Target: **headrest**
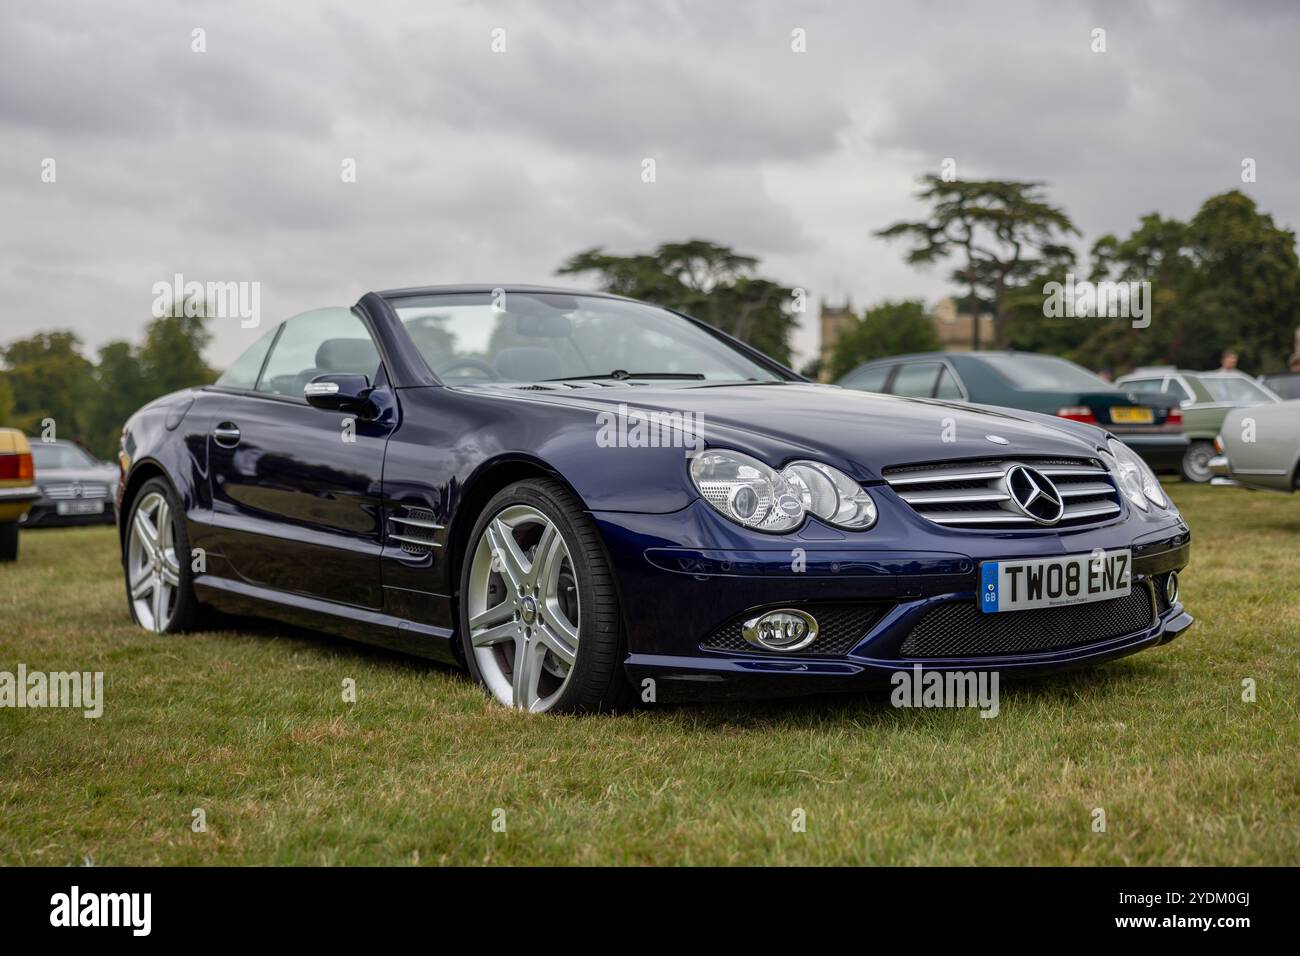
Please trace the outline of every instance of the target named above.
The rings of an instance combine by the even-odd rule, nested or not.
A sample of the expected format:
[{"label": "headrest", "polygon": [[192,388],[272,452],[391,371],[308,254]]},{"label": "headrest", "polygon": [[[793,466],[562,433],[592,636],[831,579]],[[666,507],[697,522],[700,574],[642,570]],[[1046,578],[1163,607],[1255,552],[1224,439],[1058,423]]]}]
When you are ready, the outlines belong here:
[{"label": "headrest", "polygon": [[344,372],[365,374],[369,376],[374,374],[379,364],[378,352],[370,339],[335,338],[324,340],[318,348],[315,359],[315,364],[318,369],[328,372]]}]

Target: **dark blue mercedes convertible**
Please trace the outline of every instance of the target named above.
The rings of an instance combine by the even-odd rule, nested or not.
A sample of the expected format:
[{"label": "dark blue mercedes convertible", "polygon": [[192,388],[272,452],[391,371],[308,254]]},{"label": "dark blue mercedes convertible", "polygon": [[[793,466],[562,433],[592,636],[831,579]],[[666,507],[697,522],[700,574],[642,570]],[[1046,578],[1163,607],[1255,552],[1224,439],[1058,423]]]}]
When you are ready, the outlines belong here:
[{"label": "dark blue mercedes convertible", "polygon": [[942,671],[1047,669],[1110,658],[1169,641],[1193,622],[1179,601],[1178,574],[1189,560],[1190,530],[1143,461],[1101,428],[1039,414],[939,400],[892,397],[810,383],[752,348],[689,316],[616,296],[528,287],[413,288],[367,295],[354,307],[308,311],[267,332],[212,385],[164,396],[137,412],[123,428],[118,513],[126,592],[132,618],[146,629],[171,633],[201,626],[211,609],[269,617],[465,666],[499,702],[532,711],[592,711],[652,699],[853,689],[913,666]]}]

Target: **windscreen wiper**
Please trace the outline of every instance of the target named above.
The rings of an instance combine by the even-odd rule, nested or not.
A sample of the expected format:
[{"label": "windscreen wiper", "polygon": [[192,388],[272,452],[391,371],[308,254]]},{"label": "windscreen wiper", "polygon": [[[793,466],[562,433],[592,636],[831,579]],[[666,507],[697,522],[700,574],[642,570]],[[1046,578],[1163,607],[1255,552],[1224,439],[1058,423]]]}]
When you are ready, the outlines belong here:
[{"label": "windscreen wiper", "polygon": [[620,368],[607,373],[596,373],[566,376],[542,380],[548,382],[609,379],[621,381],[631,379],[688,380],[705,380],[706,376],[702,373],[684,372],[629,372]]}]

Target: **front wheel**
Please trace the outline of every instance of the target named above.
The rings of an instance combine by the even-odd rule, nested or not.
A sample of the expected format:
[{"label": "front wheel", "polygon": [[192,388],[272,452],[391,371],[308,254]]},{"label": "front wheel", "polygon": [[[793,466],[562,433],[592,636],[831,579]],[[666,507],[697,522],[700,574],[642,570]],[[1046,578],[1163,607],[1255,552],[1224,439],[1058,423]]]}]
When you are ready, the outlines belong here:
[{"label": "front wheel", "polygon": [[135,622],[145,629],[159,633],[187,631],[200,623],[202,611],[192,592],[189,543],[180,505],[169,484],[160,478],[153,478],[143,485],[132,504],[123,553],[124,576],[130,611]]},{"label": "front wheel", "polygon": [[561,483],[537,478],[510,485],[491,499],[473,528],[462,569],[459,612],[462,649],[471,674],[502,704],[531,712],[583,712],[615,709],[627,701],[621,614],[609,563],[591,518]]},{"label": "front wheel", "polygon": [[1215,454],[1212,443],[1201,440],[1191,442],[1185,453],[1181,468],[1181,475],[1184,480],[1197,483],[1205,483],[1211,481],[1212,473],[1209,463]]}]

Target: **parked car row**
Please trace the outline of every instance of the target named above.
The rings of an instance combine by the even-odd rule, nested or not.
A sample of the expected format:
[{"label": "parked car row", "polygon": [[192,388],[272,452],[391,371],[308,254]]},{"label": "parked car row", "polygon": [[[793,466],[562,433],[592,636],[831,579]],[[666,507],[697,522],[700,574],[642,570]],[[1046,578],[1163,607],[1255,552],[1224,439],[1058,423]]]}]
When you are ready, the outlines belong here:
[{"label": "parked car row", "polygon": [[100,461],[76,443],[61,440],[55,441],[29,440],[20,430],[0,427],[0,561],[12,561],[18,557],[19,528],[36,525],[114,523],[113,491],[118,477],[117,467]]},{"label": "parked car row", "polygon": [[1186,480],[1203,483],[1212,479],[1210,461],[1215,455],[1213,443],[1223,425],[1225,417],[1231,409],[1278,403],[1281,399],[1268,388],[1243,373],[1234,371],[1197,372],[1169,367],[1139,369],[1117,380],[1118,386],[1142,395],[1159,394],[1171,397],[1181,404],[1184,420],[1184,431],[1189,443],[1181,468],[1182,475]]}]

